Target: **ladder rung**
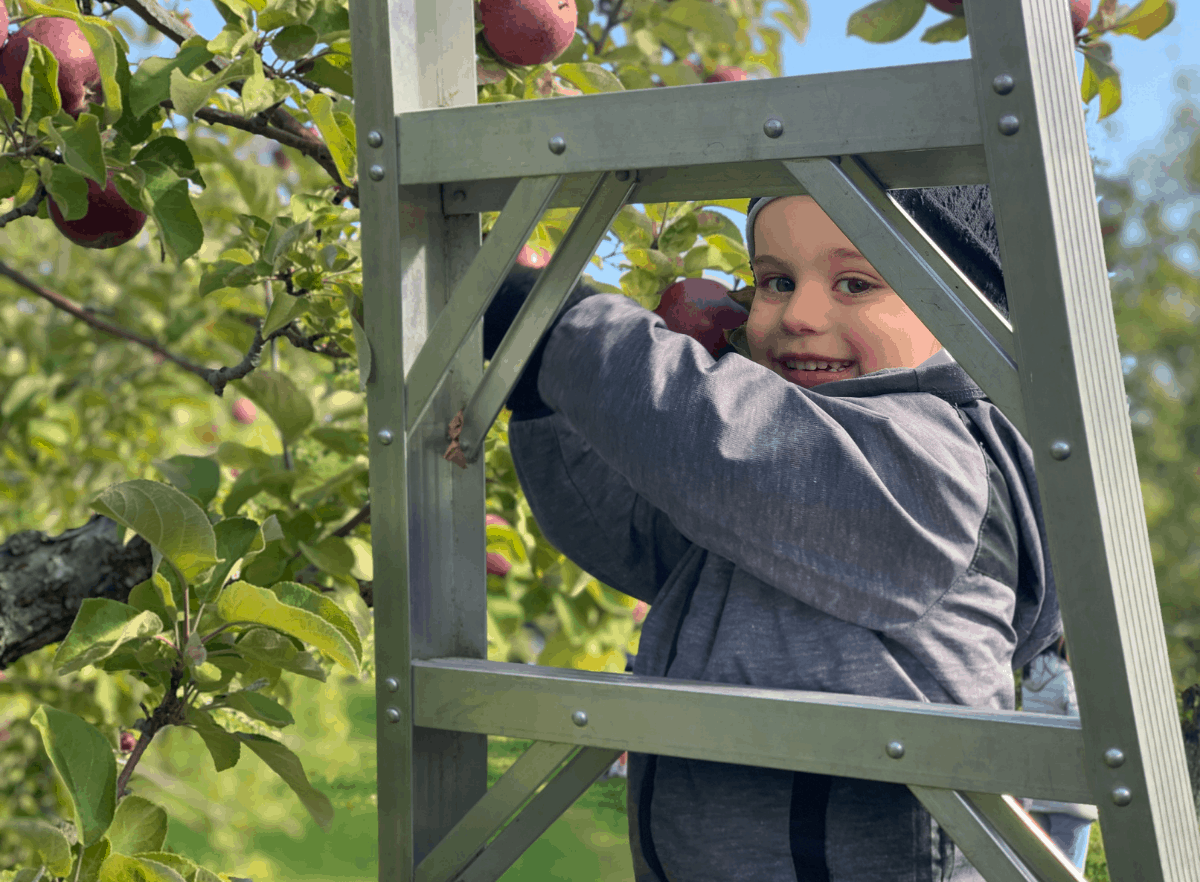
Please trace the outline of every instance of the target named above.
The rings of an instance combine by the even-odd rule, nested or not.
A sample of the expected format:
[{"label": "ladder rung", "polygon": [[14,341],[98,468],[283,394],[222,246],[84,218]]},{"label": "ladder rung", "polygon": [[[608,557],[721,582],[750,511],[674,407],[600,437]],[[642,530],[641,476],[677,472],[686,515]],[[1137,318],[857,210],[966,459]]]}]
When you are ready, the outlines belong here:
[{"label": "ladder rung", "polygon": [[[987,792],[1086,803],[1093,799],[1084,779],[1084,750],[1079,719],[1050,715],[992,711],[955,705],[623,675],[457,658],[413,661],[413,721],[416,726],[559,742],[886,781],[955,790]],[[582,728],[572,717],[579,710],[587,716]]]}]

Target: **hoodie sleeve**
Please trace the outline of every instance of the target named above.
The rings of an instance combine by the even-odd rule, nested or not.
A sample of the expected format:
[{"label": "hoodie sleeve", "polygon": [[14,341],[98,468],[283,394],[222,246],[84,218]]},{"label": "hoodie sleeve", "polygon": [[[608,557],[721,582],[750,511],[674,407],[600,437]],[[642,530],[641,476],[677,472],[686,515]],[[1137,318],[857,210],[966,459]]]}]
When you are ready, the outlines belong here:
[{"label": "hoodie sleeve", "polygon": [[[519,475],[541,524],[553,523],[550,540],[591,572],[623,591],[629,589],[603,575],[606,565],[615,580],[636,572],[641,579],[651,572],[644,543],[664,539],[672,546],[665,560],[680,551],[674,533],[726,559],[768,585],[837,618],[882,632],[914,624],[961,578],[973,559],[987,502],[987,472],[983,454],[950,405],[929,394],[891,394],[859,398],[826,396],[801,388],[747,359],[730,356],[715,362],[697,341],[669,330],[661,318],[621,295],[601,294],[569,310],[549,338],[538,379],[540,395],[555,412],[553,430],[561,433],[556,452],[544,426],[509,427]],[[566,516],[571,496],[589,512]],[[561,465],[541,462],[550,452],[563,458]],[[534,503],[545,492],[555,501]]]}]

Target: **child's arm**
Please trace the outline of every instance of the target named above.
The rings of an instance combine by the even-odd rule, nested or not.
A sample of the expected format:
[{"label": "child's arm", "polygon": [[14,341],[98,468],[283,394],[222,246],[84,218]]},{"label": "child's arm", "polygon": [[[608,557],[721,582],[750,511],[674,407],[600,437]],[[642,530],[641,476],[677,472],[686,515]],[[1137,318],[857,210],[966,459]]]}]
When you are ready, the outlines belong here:
[{"label": "child's arm", "polygon": [[[917,622],[972,563],[988,497],[987,468],[981,451],[949,405],[929,395],[885,395],[866,398],[838,398],[804,391],[761,366],[731,356],[715,362],[697,341],[668,331],[662,319],[620,295],[596,295],[567,311],[548,340],[536,384],[541,396],[590,445],[591,453],[629,484],[616,507],[633,515],[641,504],[661,510],[683,537],[729,560],[757,578],[826,613],[877,631],[893,630]],[[596,541],[597,559],[585,567],[600,576],[606,544]],[[585,484],[570,462],[562,463],[562,480]],[[589,529],[583,522],[571,522],[572,548],[578,531]],[[988,612],[1004,622],[1012,611],[997,609]],[[523,485],[536,455],[528,452]],[[620,483],[602,475],[602,488]],[[515,457],[522,435],[513,432]]]}]

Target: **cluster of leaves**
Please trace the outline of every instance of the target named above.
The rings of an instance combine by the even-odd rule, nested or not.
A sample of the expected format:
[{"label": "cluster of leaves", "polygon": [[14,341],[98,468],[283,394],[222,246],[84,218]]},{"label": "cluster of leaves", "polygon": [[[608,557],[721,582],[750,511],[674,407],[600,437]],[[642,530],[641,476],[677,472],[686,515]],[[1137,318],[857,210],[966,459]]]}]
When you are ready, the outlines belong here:
[{"label": "cluster of leaves", "polygon": [[[1099,120],[1108,117],[1121,106],[1120,72],[1112,63],[1112,48],[1106,36],[1126,34],[1145,40],[1161,31],[1173,21],[1176,8],[1175,0],[1143,0],[1135,6],[1118,5],[1117,0],[1101,0],[1094,15],[1075,39],[1078,50],[1085,56],[1085,66],[1081,86],[1082,98],[1086,104],[1099,97]],[[898,40],[913,29],[925,14],[926,0],[878,0],[852,14],[846,32],[871,42],[882,43]],[[922,41],[932,43],[959,41],[967,37],[966,19],[958,13],[927,29],[921,37]]]}]

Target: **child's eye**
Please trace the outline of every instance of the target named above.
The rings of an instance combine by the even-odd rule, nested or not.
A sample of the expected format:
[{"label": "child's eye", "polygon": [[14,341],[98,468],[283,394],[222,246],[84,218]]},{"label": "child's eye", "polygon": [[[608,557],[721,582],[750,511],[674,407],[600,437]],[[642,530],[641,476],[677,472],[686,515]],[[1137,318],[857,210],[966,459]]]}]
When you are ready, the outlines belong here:
[{"label": "child's eye", "polygon": [[865,279],[852,277],[839,280],[835,285],[836,290],[847,295],[859,295],[867,293],[877,287],[873,282]]},{"label": "child's eye", "polygon": [[[786,277],[772,277],[762,282],[759,286],[776,295],[788,294],[795,290],[794,281]],[[792,286],[781,290],[773,286],[777,282]]]}]

